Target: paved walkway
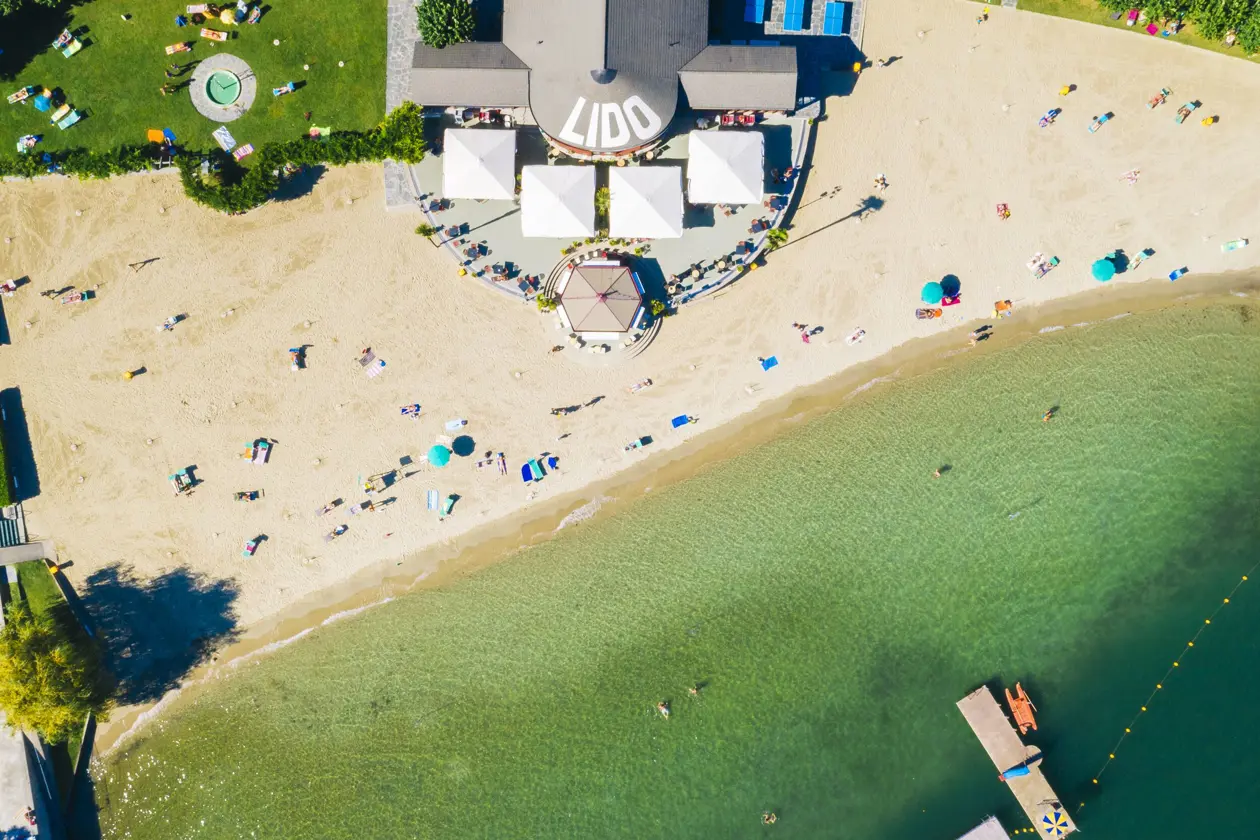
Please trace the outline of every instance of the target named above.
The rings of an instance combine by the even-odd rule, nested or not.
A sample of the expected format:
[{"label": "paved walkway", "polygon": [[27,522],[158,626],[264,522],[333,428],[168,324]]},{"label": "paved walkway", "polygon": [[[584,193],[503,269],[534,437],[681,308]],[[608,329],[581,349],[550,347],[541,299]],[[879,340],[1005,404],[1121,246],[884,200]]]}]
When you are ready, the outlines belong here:
[{"label": "paved walkway", "polygon": [[[415,0],[389,0],[387,10],[387,65],[385,97],[387,113],[400,105],[407,97],[410,81],[410,72],[415,44],[419,39]],[[417,206],[415,183],[407,165],[387,160],[384,165],[385,205],[391,209]]]}]

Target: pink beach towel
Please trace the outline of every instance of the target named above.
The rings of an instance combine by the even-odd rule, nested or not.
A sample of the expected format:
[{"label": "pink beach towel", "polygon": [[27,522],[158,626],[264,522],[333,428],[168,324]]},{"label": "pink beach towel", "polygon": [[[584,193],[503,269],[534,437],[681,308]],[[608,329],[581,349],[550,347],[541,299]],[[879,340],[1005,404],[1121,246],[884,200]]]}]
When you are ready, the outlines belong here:
[{"label": "pink beach towel", "polygon": [[1158,25],[1151,24],[1146,27],[1146,31],[1153,36],[1158,35],[1159,31]]}]

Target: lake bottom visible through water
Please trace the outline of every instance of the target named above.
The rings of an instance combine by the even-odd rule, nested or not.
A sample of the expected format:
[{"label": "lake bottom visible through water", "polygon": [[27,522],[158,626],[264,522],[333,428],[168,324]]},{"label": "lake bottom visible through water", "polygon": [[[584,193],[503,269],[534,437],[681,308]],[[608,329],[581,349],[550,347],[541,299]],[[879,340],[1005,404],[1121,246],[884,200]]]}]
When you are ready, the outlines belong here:
[{"label": "lake bottom visible through water", "polygon": [[[1044,771],[1089,838],[1250,837],[1260,810],[1260,759],[1247,723],[1248,704],[1260,691],[1260,579],[1243,584],[1208,627],[1204,622],[1260,557],[1260,306],[1241,300],[1185,305],[1047,334],[843,401],[838,410],[684,481],[449,585],[413,592],[253,661],[182,703],[105,761],[94,776],[105,838],[574,837],[719,837],[955,838],[992,813],[1011,831],[1029,825],[954,703],[977,686],[1022,684],[1038,706],[1038,730],[1026,739],[1045,751]],[[1133,729],[1095,786],[1092,782],[1127,726]]]}]

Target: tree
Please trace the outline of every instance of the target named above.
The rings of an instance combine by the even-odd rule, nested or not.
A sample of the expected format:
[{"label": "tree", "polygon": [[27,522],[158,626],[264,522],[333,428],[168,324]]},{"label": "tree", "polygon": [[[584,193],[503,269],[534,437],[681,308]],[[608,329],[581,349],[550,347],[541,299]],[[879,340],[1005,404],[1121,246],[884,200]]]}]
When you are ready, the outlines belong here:
[{"label": "tree", "polygon": [[536,297],[536,304],[539,312],[546,313],[553,311],[557,304],[556,300],[550,297],[541,294]]},{"label": "tree", "polygon": [[1252,11],[1250,16],[1238,30],[1238,43],[1248,55],[1260,52],[1260,5],[1257,5]]},{"label": "tree", "polygon": [[0,631],[0,706],[10,727],[34,730],[51,743],[61,743],[83,724],[89,712],[103,719],[111,705],[112,681],[102,666],[98,647],[82,630],[57,613],[36,616],[25,601],[15,601],[6,609],[4,626]]},{"label": "tree", "polygon": [[667,310],[666,304],[658,299],[652,299],[649,304],[651,315],[654,317],[661,317]]},{"label": "tree", "polygon": [[0,16],[6,15],[16,11],[27,3],[49,7],[53,7],[58,5],[64,0],[0,0]]},{"label": "tree", "polygon": [[433,236],[437,231],[435,227],[427,223],[425,223],[418,226],[415,231],[419,236],[429,237]]},{"label": "tree", "polygon": [[417,7],[419,32],[425,44],[431,47],[440,49],[452,44],[462,43],[470,40],[475,29],[475,17],[472,5],[468,0],[422,0]]},{"label": "tree", "polygon": [[608,215],[610,204],[610,189],[605,186],[597,188],[594,199],[596,215],[596,227],[600,229],[606,229],[608,226]]},{"label": "tree", "polygon": [[767,234],[767,245],[768,249],[773,250],[781,247],[787,243],[789,236],[788,232],[781,228],[772,228]]}]

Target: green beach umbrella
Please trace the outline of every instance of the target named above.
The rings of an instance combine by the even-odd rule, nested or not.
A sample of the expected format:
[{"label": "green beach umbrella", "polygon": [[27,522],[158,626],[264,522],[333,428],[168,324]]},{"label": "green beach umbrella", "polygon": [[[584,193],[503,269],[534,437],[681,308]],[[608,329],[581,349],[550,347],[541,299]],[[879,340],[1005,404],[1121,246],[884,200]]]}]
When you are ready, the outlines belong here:
[{"label": "green beach umbrella", "polygon": [[441,468],[446,466],[449,462],[451,455],[451,450],[446,447],[439,444],[435,444],[428,450],[428,461],[435,466]]},{"label": "green beach umbrella", "polygon": [[944,291],[940,282],[930,282],[924,285],[921,294],[922,302],[934,305],[939,304],[944,296]]},{"label": "green beach umbrella", "polygon": [[1110,259],[1104,258],[1094,262],[1091,269],[1093,278],[1101,282],[1106,282],[1113,278],[1116,273],[1116,267]]}]

